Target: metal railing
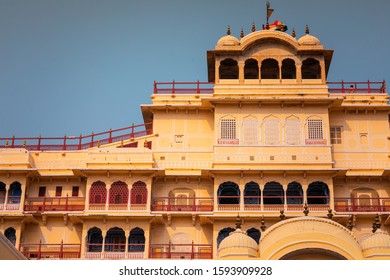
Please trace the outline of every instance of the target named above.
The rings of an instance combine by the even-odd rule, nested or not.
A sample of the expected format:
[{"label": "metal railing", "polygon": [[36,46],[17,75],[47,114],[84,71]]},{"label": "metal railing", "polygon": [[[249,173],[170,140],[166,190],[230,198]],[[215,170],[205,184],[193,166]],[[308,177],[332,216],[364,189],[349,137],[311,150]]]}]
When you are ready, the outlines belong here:
[{"label": "metal railing", "polygon": [[55,211],[84,211],[85,205],[85,197],[47,197],[27,197],[25,202],[24,211],[36,212]]},{"label": "metal railing", "polygon": [[44,244],[40,243],[36,244],[26,243],[21,243],[19,246],[19,250],[26,258],[31,259],[73,259],[80,258],[81,244],[64,244],[63,242],[59,244]]},{"label": "metal railing", "polygon": [[212,244],[196,244],[195,245],[193,241],[191,244],[171,244],[173,243],[165,244],[150,244],[149,258],[156,259],[212,259],[213,257]]},{"label": "metal railing", "polygon": [[361,94],[370,93],[386,93],[386,85],[385,81],[379,82],[373,82],[369,81],[365,82],[346,82],[342,81],[340,82],[327,82],[329,88],[329,92],[332,93],[352,93],[350,94],[359,93],[363,93]]},{"label": "metal railing", "polygon": [[337,197],[333,200],[335,200],[335,210],[339,212],[390,212],[390,198],[384,198],[380,197],[374,198],[365,198]]},{"label": "metal railing", "polygon": [[156,94],[212,94],[214,91],[214,83],[204,82],[174,82],[176,81],[168,82],[156,82],[155,80],[154,85],[154,89],[153,93]]},{"label": "metal railing", "polygon": [[153,197],[152,200],[151,211],[156,211],[167,212],[171,211],[192,212],[213,212],[213,198],[195,197],[182,197],[184,198],[176,197]]},{"label": "metal railing", "polygon": [[152,122],[148,123],[140,124],[113,130],[111,130],[99,133],[93,133],[89,135],[72,136],[54,137],[10,137],[0,138],[0,148],[24,148],[28,150],[35,150],[39,151],[50,150],[81,150],[89,148],[127,140],[151,134],[153,133]]}]

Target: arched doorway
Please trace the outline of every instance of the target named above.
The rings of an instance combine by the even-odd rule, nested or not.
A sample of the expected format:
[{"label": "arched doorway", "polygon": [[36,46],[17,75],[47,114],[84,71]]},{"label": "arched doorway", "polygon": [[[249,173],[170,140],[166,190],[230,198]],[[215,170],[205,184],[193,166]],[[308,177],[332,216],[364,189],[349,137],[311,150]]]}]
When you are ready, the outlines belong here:
[{"label": "arched doorway", "polygon": [[319,248],[309,248],[307,249],[302,249],[291,252],[287,254],[280,258],[280,260],[347,260],[345,257],[338,253],[333,251]]},{"label": "arched doorway", "polygon": [[221,210],[237,210],[239,209],[240,199],[240,192],[239,188],[237,184],[233,182],[224,182],[219,186],[218,191],[218,209]]}]

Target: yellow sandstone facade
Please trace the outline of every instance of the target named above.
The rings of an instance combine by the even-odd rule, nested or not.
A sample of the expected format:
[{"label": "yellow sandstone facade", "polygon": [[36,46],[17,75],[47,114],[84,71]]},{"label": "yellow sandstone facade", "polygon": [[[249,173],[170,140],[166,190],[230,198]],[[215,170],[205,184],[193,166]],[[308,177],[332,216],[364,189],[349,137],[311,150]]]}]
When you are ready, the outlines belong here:
[{"label": "yellow sandstone facade", "polygon": [[[334,51],[325,49],[320,40],[309,34],[308,27],[305,35],[298,39],[295,35],[273,30],[257,30],[239,39],[229,34],[219,39],[215,48],[207,52],[209,83],[155,83],[150,104],[141,105],[145,124],[100,134],[55,139],[55,144],[48,144],[52,139],[0,138],[0,231],[28,259],[76,258],[91,259],[390,259],[390,191],[389,106],[385,83],[329,83],[326,79]],[[0,259],[8,257],[0,251]]]}]

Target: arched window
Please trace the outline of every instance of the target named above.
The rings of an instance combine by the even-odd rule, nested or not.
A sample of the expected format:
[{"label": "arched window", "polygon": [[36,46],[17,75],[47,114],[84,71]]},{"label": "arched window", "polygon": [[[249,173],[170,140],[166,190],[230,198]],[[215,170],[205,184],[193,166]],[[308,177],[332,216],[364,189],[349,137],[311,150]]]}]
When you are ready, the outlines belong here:
[{"label": "arched window", "polygon": [[87,251],[90,252],[100,252],[102,251],[102,247],[103,239],[102,232],[99,228],[95,227],[89,229],[87,235]]},{"label": "arched window", "polygon": [[13,182],[10,186],[8,201],[8,204],[19,204],[20,202],[22,192],[21,188],[21,184],[18,182]]},{"label": "arched window", "polygon": [[279,121],[279,119],[273,116],[271,116],[264,119],[264,144],[267,145],[278,145],[280,142]]},{"label": "arched window", "polygon": [[251,228],[247,230],[247,235],[249,236],[255,240],[258,245],[259,243],[259,239],[260,241],[261,234],[259,230],[255,228]]},{"label": "arched window", "polygon": [[323,124],[322,119],[321,119],[317,117],[310,117],[307,121],[307,131],[308,139],[311,140],[319,140],[324,139],[323,128]]},{"label": "arched window", "polygon": [[378,208],[380,204],[380,200],[378,192],[374,189],[370,188],[354,188],[351,194],[351,203],[354,210],[354,211],[365,212],[371,212],[378,211]]},{"label": "arched window", "polygon": [[105,240],[105,251],[110,252],[125,252],[125,247],[126,239],[124,230],[121,228],[115,227],[108,230],[107,233]]},{"label": "arched window", "polygon": [[321,79],[321,68],[319,63],[320,62],[312,58],[307,58],[309,59],[304,60],[302,64],[302,79]]},{"label": "arched window", "polygon": [[249,59],[245,61],[244,72],[244,79],[258,79],[259,77],[259,69],[257,60],[253,59]]},{"label": "arched window", "polygon": [[143,252],[145,247],[145,239],[144,232],[141,228],[137,227],[131,230],[130,233],[128,240],[128,251],[131,252]]},{"label": "arched window", "polygon": [[328,185],[322,182],[318,181],[310,184],[309,185],[307,191],[307,202],[309,205],[312,204],[328,204],[329,202],[329,190]]},{"label": "arched window", "polygon": [[131,192],[131,204],[141,204],[143,205],[147,203],[147,188],[145,183],[141,181],[137,181],[132,185]]},{"label": "arched window", "polygon": [[261,195],[259,185],[255,182],[250,182],[245,185],[244,194],[244,204],[260,204],[260,199]]},{"label": "arched window", "polygon": [[219,231],[217,239],[217,247],[219,247],[219,246],[223,239],[224,239],[232,232],[236,230],[230,227],[226,227],[228,228],[225,228]]},{"label": "arched window", "polygon": [[297,182],[292,182],[288,184],[286,193],[287,199],[287,204],[303,204],[303,192],[301,184]]},{"label": "arched window", "polygon": [[284,204],[284,191],[282,186],[280,183],[272,181],[265,184],[263,192],[263,200],[264,204]]},{"label": "arched window", "polygon": [[285,140],[287,145],[297,145],[301,144],[301,129],[300,120],[296,117],[290,117],[285,120]]},{"label": "arched window", "polygon": [[4,233],[5,237],[15,246],[16,242],[16,232],[14,228],[10,227],[11,228],[7,228]]},{"label": "arched window", "polygon": [[238,79],[238,62],[234,60],[229,58],[222,61],[221,61],[219,69],[220,79]]},{"label": "arched window", "polygon": [[296,70],[295,61],[292,59],[284,59],[282,62],[282,79],[296,79]]},{"label": "arched window", "polygon": [[96,181],[98,182],[94,182],[91,187],[89,197],[89,204],[106,204],[107,194],[106,185],[105,183],[101,181]]},{"label": "arched window", "polygon": [[220,185],[218,189],[218,204],[239,204],[240,198],[240,192],[239,188],[237,184],[232,182],[225,182]]},{"label": "arched window", "polygon": [[261,68],[261,79],[279,79],[279,67],[278,62],[274,59],[266,59],[262,61]]},{"label": "arched window", "polygon": [[6,192],[6,185],[2,182],[0,180],[0,204],[4,204],[5,200]]},{"label": "arched window", "polygon": [[258,143],[258,122],[256,118],[252,116],[249,116],[244,118],[242,127],[243,135],[243,141],[244,145],[257,145]]},{"label": "arched window", "polygon": [[231,116],[227,116],[229,117],[225,117],[220,120],[220,135],[219,144],[238,144],[237,134],[236,123],[236,119]]},{"label": "arched window", "polygon": [[112,184],[110,189],[109,192],[109,204],[118,204],[127,205],[128,198],[129,192],[127,184],[121,181],[117,181]]}]

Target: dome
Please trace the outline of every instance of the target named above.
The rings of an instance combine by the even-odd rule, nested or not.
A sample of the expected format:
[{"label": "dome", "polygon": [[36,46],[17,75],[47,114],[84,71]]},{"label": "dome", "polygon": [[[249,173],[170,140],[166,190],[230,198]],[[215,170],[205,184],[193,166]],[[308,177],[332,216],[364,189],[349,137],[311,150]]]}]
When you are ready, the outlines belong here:
[{"label": "dome", "polygon": [[372,234],[361,242],[361,247],[363,251],[366,251],[372,249],[388,249],[390,253],[390,235],[384,231],[378,230],[373,234]]},{"label": "dome", "polygon": [[225,47],[238,46],[240,45],[240,41],[235,37],[231,35],[226,35],[218,40],[216,48]]},{"label": "dome", "polygon": [[299,45],[312,46],[317,45],[321,45],[321,44],[318,38],[309,34],[306,34],[298,40]]},{"label": "dome", "polygon": [[219,258],[236,257],[240,256],[245,257],[258,257],[258,245],[254,239],[250,237],[239,229],[237,229],[233,232],[231,232],[229,236],[222,240],[219,246],[218,252]]}]

